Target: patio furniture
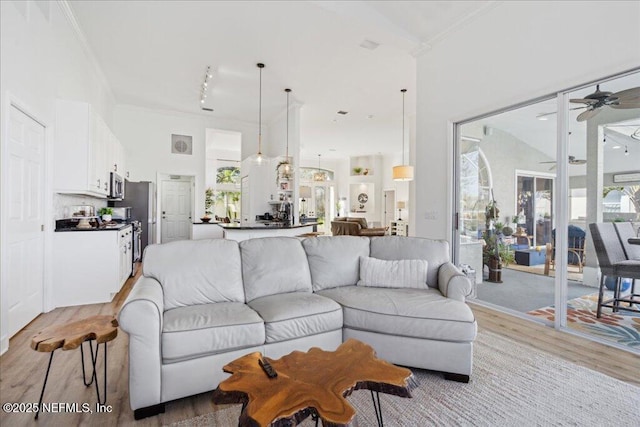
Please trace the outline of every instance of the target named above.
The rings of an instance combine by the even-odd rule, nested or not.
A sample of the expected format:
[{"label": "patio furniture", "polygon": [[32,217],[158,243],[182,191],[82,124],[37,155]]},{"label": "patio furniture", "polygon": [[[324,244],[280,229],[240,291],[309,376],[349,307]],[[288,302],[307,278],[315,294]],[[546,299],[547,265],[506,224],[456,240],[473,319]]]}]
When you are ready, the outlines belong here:
[{"label": "patio furniture", "polygon": [[[629,295],[625,297],[621,296],[620,288],[622,278],[627,278],[636,279],[640,278],[640,260],[628,260],[621,241],[613,223],[591,223],[589,226],[601,273],[597,312],[597,317],[601,318],[602,307],[612,308],[614,312],[621,310],[640,312],[640,309],[634,307],[635,304],[640,304],[640,294],[634,294],[633,286]],[[605,280],[606,276],[616,277],[616,284],[613,298],[603,302],[603,296]],[[629,303],[627,307],[621,306],[621,302]]]},{"label": "patio furniture", "polygon": [[[568,265],[574,265],[578,266],[579,273],[583,273],[583,267],[586,260],[585,248],[586,240],[586,232],[578,226],[568,225]],[[556,232],[555,228],[552,232],[552,241],[546,244],[546,253],[544,273],[545,275],[549,275],[551,269],[555,269],[555,236]]]}]

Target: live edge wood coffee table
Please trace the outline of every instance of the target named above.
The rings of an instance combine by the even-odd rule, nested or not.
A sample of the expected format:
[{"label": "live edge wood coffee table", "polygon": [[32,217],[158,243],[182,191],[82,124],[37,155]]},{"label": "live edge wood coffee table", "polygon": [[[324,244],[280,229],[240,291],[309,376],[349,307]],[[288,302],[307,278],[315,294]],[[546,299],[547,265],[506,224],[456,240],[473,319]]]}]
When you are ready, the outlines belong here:
[{"label": "live edge wood coffee table", "polygon": [[379,396],[379,392],[405,397],[411,397],[410,391],[415,385],[411,371],[376,358],[374,349],[358,340],[350,339],[337,348],[336,352],[327,352],[315,347],[305,353],[296,351],[277,360],[266,359],[277,372],[277,377],[270,379],[260,366],[261,353],[257,352],[246,355],[224,366],[223,370],[233,375],[221,383],[212,395],[215,404],[234,403],[243,403],[238,426],[270,426],[295,425],[310,416],[317,422],[322,419],[323,426],[345,426],[350,424],[355,416],[355,410],[346,399],[355,389],[370,389],[379,427],[383,425]]}]

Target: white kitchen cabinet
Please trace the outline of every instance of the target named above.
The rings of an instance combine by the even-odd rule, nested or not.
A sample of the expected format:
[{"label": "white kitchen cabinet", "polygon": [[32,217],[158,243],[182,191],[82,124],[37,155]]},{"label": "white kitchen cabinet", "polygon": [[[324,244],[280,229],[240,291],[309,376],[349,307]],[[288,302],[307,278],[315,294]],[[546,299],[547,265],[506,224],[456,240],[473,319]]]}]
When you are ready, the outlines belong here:
[{"label": "white kitchen cabinet", "polygon": [[56,132],[54,154],[55,163],[54,176],[54,190],[59,193],[83,194],[103,198],[109,194],[110,172],[119,169],[124,170],[124,149],[100,116],[93,109],[90,104],[74,101],[58,100],[56,107]]},{"label": "white kitchen cabinet", "polygon": [[132,227],[128,226],[120,230],[86,231],[62,231],[54,233],[53,250],[54,254],[53,267],[53,278],[55,303],[57,307],[110,302],[126,281],[132,272]]}]

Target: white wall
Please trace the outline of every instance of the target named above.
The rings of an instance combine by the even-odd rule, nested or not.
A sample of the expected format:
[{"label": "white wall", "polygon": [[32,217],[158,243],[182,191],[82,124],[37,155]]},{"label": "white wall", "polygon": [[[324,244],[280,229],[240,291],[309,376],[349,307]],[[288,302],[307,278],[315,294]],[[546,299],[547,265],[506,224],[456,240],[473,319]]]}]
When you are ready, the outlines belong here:
[{"label": "white wall", "polygon": [[[61,166],[52,164],[54,138],[55,102],[57,98],[77,100],[90,103],[111,128],[114,102],[110,92],[89,53],[81,42],[64,9],[65,5],[57,2],[1,1],[0,6],[0,132],[2,136],[2,154],[6,138],[8,109],[12,102],[46,126],[45,145],[46,174],[44,215],[47,220],[45,224],[45,310],[53,309],[53,295],[55,291],[51,281],[52,237],[55,216],[53,195],[51,185],[54,168]],[[7,283],[3,274],[1,285],[0,352],[6,351],[8,345],[6,307]],[[0,211],[0,258],[4,264],[6,252],[2,217],[6,200],[2,200]],[[56,200],[56,206],[73,203],[75,199],[59,196]],[[0,188],[10,184],[5,177],[0,177]],[[0,265],[2,275],[6,270]],[[1,163],[6,160],[0,156]],[[6,192],[0,190],[3,197]]]},{"label": "white wall", "polygon": [[[242,133],[242,147],[247,139],[257,141],[257,128],[254,124],[222,119],[215,119],[208,116],[156,110],[124,105],[119,105],[115,110],[115,134],[128,152],[127,165],[131,173],[130,181],[149,181],[156,182],[157,173],[195,176],[194,203],[196,216],[204,214],[204,204],[206,185],[205,167],[206,163],[206,128],[214,128],[238,132]],[[193,137],[193,155],[171,154],[171,134],[189,135]]]},{"label": "white wall", "polygon": [[[418,58],[417,135],[415,147],[416,177],[411,189],[417,194],[415,220],[416,234],[423,237],[450,239],[452,233],[453,141],[451,124],[524,101],[640,66],[640,2],[579,2],[557,1],[553,2],[503,2],[479,16],[437,44]],[[615,22],[614,29],[608,30],[602,26],[607,22]]]}]

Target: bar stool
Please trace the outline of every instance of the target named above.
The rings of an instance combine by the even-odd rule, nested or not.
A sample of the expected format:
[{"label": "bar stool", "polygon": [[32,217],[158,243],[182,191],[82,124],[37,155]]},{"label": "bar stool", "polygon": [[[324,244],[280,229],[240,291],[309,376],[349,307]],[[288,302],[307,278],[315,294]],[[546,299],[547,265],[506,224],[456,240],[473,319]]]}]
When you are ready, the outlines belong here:
[{"label": "bar stool", "polygon": [[[632,306],[640,302],[640,300],[636,300],[640,295],[635,294],[633,289],[628,297],[624,297],[620,296],[621,278],[627,278],[636,279],[640,278],[640,260],[627,259],[623,244],[615,228],[613,223],[593,223],[589,225],[601,273],[597,311],[597,318],[601,317],[602,307],[612,308],[614,312],[621,310],[640,312],[640,310]],[[613,298],[603,302],[604,285],[606,276],[615,277],[616,283]],[[619,306],[621,302],[629,303],[628,307]]]}]

